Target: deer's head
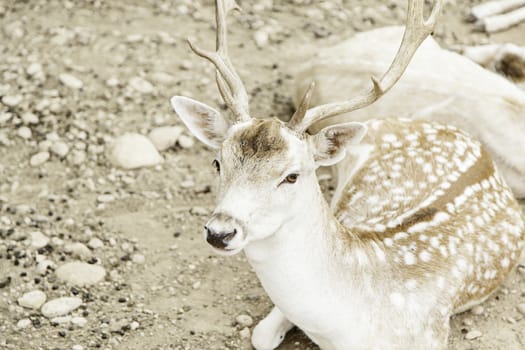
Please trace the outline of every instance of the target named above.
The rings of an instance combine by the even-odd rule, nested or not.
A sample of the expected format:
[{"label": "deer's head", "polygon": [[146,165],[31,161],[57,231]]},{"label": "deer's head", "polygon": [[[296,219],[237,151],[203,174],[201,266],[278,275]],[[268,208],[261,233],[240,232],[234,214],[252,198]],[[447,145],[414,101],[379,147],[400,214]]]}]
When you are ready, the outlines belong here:
[{"label": "deer's head", "polygon": [[401,47],[392,65],[380,81],[373,78],[373,89],[348,101],[324,105],[308,109],[308,104],[313,88],[312,84],[289,122],[285,123],[277,119],[255,119],[249,114],[248,95],[228,56],[226,40],[226,13],[237,5],[231,0],[227,1],[216,0],[217,40],[216,52],[205,51],[189,43],[193,51],[214,64],[217,72],[217,85],[222,96],[235,118],[230,120],[221,115],[218,111],[204,104],[186,97],[176,96],[171,99],[172,107],[189,129],[200,141],[217,150],[217,156],[213,162],[217,170],[219,179],[217,208],[205,227],[206,240],[219,252],[226,254],[235,254],[251,242],[267,238],[290,220],[304,214],[318,186],[314,170],[320,166],[330,166],[342,160],[345,156],[347,148],[360,142],[366,132],[366,127],[363,123],[352,122],[330,126],[313,135],[307,134],[308,127],[318,120],[364,107],[372,103],[393,86],[405,69],[418,46],[432,30],[441,1],[434,9],[428,21],[423,20],[423,1],[409,1],[409,19]]},{"label": "deer's head", "polygon": [[216,209],[205,227],[206,240],[218,251],[232,254],[238,252],[252,241],[263,239],[274,233],[289,220],[303,214],[313,198],[311,191],[317,188],[316,168],[320,166],[332,165],[343,159],[349,145],[359,143],[367,130],[363,123],[347,123],[326,128],[315,135],[299,132],[290,125],[276,119],[251,119],[243,121],[230,122],[214,109],[199,102],[183,97],[172,97],[172,106],[192,133],[202,142],[218,151],[213,164],[216,168],[218,179],[218,200]]}]

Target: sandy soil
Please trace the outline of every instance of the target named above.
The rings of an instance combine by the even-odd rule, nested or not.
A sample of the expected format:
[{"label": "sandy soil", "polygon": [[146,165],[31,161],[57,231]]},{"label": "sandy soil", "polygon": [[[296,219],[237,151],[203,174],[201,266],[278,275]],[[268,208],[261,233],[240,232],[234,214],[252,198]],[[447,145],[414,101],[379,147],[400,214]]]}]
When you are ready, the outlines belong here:
[{"label": "sandy soil", "polygon": [[[211,0],[139,1],[67,1],[43,0],[0,3],[0,96],[21,95],[23,100],[14,106],[0,106],[0,348],[19,349],[85,349],[250,349],[248,332],[235,322],[236,316],[247,313],[257,322],[271,309],[271,303],[242,255],[226,258],[213,255],[202,237],[202,227],[214,205],[212,152],[198,143],[177,145],[162,153],[163,165],[132,171],[117,169],[106,159],[107,146],[115,136],[128,132],[146,133],[157,126],[181,124],[169,107],[168,99],[174,94],[188,95],[213,105],[220,105],[210,65],[193,57],[184,40],[189,37],[205,45],[213,44],[213,9]],[[245,12],[231,16],[231,54],[252,96],[252,109],[257,116],[288,117],[293,110],[291,94],[293,66],[323,47],[336,43],[356,32],[403,21],[405,1],[348,1],[265,0],[240,2]],[[525,318],[515,307],[525,301],[525,271],[513,273],[501,289],[474,314],[469,311],[452,319],[450,349],[525,349]],[[56,280],[52,268],[40,275],[36,270],[36,254],[43,255],[58,265],[75,258],[63,250],[60,241],[85,243],[95,236],[104,241],[104,247],[92,251],[95,261],[109,271],[106,280],[94,286],[75,288]],[[472,26],[462,20],[469,6],[480,1],[448,1],[435,36],[445,45],[511,41],[525,46],[525,25],[492,36],[472,31]],[[34,311],[17,306],[17,298],[34,288],[44,290],[49,297],[82,295],[83,305],[72,314],[86,317],[88,323],[82,327],[69,323],[54,323]],[[28,163],[44,141],[57,137],[71,149],[67,155],[52,154],[50,159],[35,167]],[[37,228],[53,239],[46,249],[36,252],[27,247],[25,234]],[[317,349],[299,330],[291,331],[280,349]],[[81,80],[81,89],[70,88],[58,79],[65,72]],[[270,34],[268,43],[260,48],[254,43],[254,33],[263,30]],[[129,81],[139,77],[151,83],[151,88],[137,89]],[[465,340],[465,334],[476,329],[482,333],[477,339]],[[32,324],[23,330],[17,327],[18,320],[29,318]],[[40,64],[42,76],[27,69],[34,63]],[[144,264],[130,258],[134,253],[145,256]],[[38,120],[31,122],[26,113],[33,113]]]}]

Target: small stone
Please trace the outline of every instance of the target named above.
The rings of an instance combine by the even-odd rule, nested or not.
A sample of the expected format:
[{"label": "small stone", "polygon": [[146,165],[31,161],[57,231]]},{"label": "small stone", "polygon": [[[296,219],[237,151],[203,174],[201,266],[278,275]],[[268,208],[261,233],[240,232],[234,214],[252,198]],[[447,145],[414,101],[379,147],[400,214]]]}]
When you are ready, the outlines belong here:
[{"label": "small stone", "polygon": [[84,244],[77,242],[73,243],[65,244],[64,249],[66,253],[71,253],[74,257],[78,257],[82,259],[87,259],[91,257],[92,253]]},{"label": "small stone", "polygon": [[266,46],[267,46],[269,40],[269,36],[267,32],[264,30],[257,30],[254,35],[254,39],[255,43],[258,48],[262,48]]},{"label": "small stone", "polygon": [[116,77],[112,77],[106,80],[106,86],[111,87],[115,87],[119,85],[120,83],[120,82]]},{"label": "small stone", "polygon": [[64,73],[59,75],[59,79],[61,83],[70,88],[75,89],[80,89],[83,87],[83,83],[80,79],[70,74]]},{"label": "small stone", "polygon": [[69,152],[69,147],[65,142],[61,141],[57,141],[53,143],[50,149],[52,153],[56,155],[61,158],[62,158],[66,157]]},{"label": "small stone", "polygon": [[197,206],[192,208],[191,207],[190,212],[191,214],[197,216],[205,216],[209,214],[208,210],[202,207]]},{"label": "small stone", "polygon": [[115,198],[113,195],[109,194],[104,194],[97,196],[97,202],[102,203],[107,203],[112,202],[116,199]]},{"label": "small stone", "polygon": [[194,141],[193,137],[185,135],[181,135],[178,139],[178,144],[182,147],[188,149],[186,148],[190,148],[194,146]]},{"label": "small stone", "polygon": [[71,156],[70,158],[71,162],[75,165],[79,165],[85,162],[87,155],[85,154],[87,153],[82,150],[75,150],[71,152]]},{"label": "small stone", "polygon": [[71,349],[74,350],[85,350],[85,349],[82,345],[76,344],[74,345],[73,345]]},{"label": "small stone", "polygon": [[55,272],[58,279],[76,286],[82,286],[95,284],[103,280],[106,274],[106,270],[102,266],[98,265],[94,265],[82,262],[71,262],[63,265],[58,268]]},{"label": "small stone", "polygon": [[3,97],[2,98],[2,103],[8,107],[15,107],[17,106],[21,103],[23,99],[22,95],[7,95]]},{"label": "small stone", "polygon": [[71,322],[72,324],[77,326],[81,328],[85,326],[87,323],[87,319],[83,317],[73,317],[71,320]]},{"label": "small stone", "polygon": [[50,241],[50,239],[45,235],[38,231],[35,231],[30,233],[30,243],[32,248],[36,248],[37,249],[45,247]]},{"label": "small stone", "polygon": [[34,114],[30,112],[29,112],[22,114],[21,118],[24,123],[27,124],[37,124],[39,121],[39,117]]},{"label": "small stone", "polygon": [[130,323],[130,328],[131,330],[135,330],[139,328],[140,324],[136,321],[134,321]]},{"label": "small stone", "polygon": [[28,292],[18,299],[18,304],[23,307],[33,309],[39,309],[45,302],[47,298],[46,294],[43,292],[39,290],[35,290],[35,291]]},{"label": "small stone", "polygon": [[463,318],[462,324],[466,326],[472,326],[474,324],[473,320],[469,318],[465,318],[464,320]]},{"label": "small stone", "polygon": [[137,264],[143,264],[145,262],[145,258],[144,255],[140,254],[133,254],[132,258],[132,262],[136,263]]},{"label": "small stone", "polygon": [[471,309],[471,313],[474,315],[482,315],[484,313],[484,309],[483,306],[479,305]]},{"label": "small stone", "polygon": [[51,145],[52,147],[52,142],[48,140],[43,140],[38,143],[38,149],[43,152],[47,152],[50,151]]},{"label": "small stone", "polygon": [[132,77],[129,82],[129,86],[134,90],[140,93],[145,94],[149,94],[153,92],[154,88],[154,86],[148,81],[141,77]]},{"label": "small stone", "polygon": [[30,165],[33,166],[39,166],[43,164],[48,160],[50,156],[49,152],[39,152],[31,157],[30,161]]},{"label": "small stone", "polygon": [[163,72],[153,72],[150,77],[153,81],[157,83],[164,84],[166,85],[175,83],[177,80],[173,75]]},{"label": "small stone", "polygon": [[250,329],[246,327],[242,329],[239,333],[242,339],[246,339],[250,338]]},{"label": "small stone", "polygon": [[249,327],[253,324],[253,320],[250,316],[245,314],[241,314],[236,317],[236,323],[243,327]]},{"label": "small stone", "polygon": [[158,151],[163,151],[175,145],[177,141],[183,130],[181,127],[176,126],[172,127],[167,126],[165,127],[159,127],[154,129],[150,132],[148,136],[151,141]]},{"label": "small stone", "polygon": [[88,243],[87,246],[93,249],[98,249],[103,247],[104,245],[104,244],[100,239],[96,238],[92,238]]},{"label": "small stone", "polygon": [[41,309],[41,313],[48,318],[52,318],[65,315],[76,309],[82,304],[82,299],[75,297],[63,297],[54,299],[44,304]]},{"label": "small stone", "polygon": [[17,322],[17,328],[22,329],[24,329],[28,327],[32,324],[32,321],[30,319],[26,318],[22,319]]},{"label": "small stone", "polygon": [[127,169],[132,169],[160,164],[163,160],[155,147],[147,137],[139,134],[128,133],[117,138],[110,149],[108,157],[114,165]]},{"label": "small stone", "polygon": [[39,63],[32,63],[27,67],[26,72],[29,76],[35,76],[43,74],[43,68],[41,64]]},{"label": "small stone", "polygon": [[71,321],[71,316],[67,315],[68,316],[63,316],[55,317],[50,320],[53,323],[60,324],[64,324],[72,322]]},{"label": "small stone", "polygon": [[30,139],[32,136],[32,134],[31,129],[25,126],[21,126],[17,131],[17,135],[22,138],[28,140],[26,139]]},{"label": "small stone", "polygon": [[482,336],[483,335],[482,332],[481,332],[477,330],[471,330],[473,331],[469,331],[465,336],[465,339],[469,340],[473,340],[478,338]]},{"label": "small stone", "polygon": [[45,275],[49,270],[54,268],[55,266],[54,262],[50,260],[46,259],[43,260],[38,262],[36,269],[36,272],[41,275]]},{"label": "small stone", "polygon": [[520,314],[525,315],[525,303],[522,303],[517,305],[517,310]]}]

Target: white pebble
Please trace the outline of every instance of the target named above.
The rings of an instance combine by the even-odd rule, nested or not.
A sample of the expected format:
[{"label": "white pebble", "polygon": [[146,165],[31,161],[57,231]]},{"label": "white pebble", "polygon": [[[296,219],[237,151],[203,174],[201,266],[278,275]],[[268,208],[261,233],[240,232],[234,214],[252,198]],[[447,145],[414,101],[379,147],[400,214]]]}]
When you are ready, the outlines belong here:
[{"label": "white pebble", "polygon": [[148,135],[149,138],[152,142],[158,151],[163,151],[175,145],[177,141],[183,130],[181,127],[175,126],[172,127],[167,126],[163,127],[159,127],[152,130]]},{"label": "white pebble", "polygon": [[66,324],[71,322],[71,316],[67,315],[68,316],[63,316],[55,317],[50,320],[52,323],[61,324]]},{"label": "white pebble", "polygon": [[465,336],[465,339],[469,340],[473,340],[482,336],[483,335],[482,332],[481,332],[477,330],[471,330],[473,331],[469,331]]},{"label": "white pebble", "polygon": [[43,292],[39,290],[35,290],[35,291],[28,292],[18,299],[18,304],[23,307],[33,309],[39,309],[45,302],[47,298],[46,294]]},{"label": "white pebble", "polygon": [[249,315],[241,314],[236,317],[236,323],[243,327],[250,327],[253,323],[253,319]]},{"label": "white pebble", "polygon": [[484,309],[483,306],[479,305],[471,309],[471,313],[474,315],[482,315],[484,313]]},{"label": "white pebble", "polygon": [[30,233],[30,243],[32,248],[36,248],[37,249],[45,247],[50,241],[50,239],[45,235],[38,231],[35,231]]},{"label": "white pebble", "polygon": [[242,329],[239,333],[242,339],[246,339],[250,338],[250,329],[246,327]]},{"label": "white pebble", "polygon": [[83,317],[72,317],[71,322],[73,324],[79,327],[84,327],[87,323],[87,319]]},{"label": "white pebble", "polygon": [[53,143],[50,149],[52,153],[56,155],[61,158],[62,158],[66,157],[69,152],[69,147],[65,142],[61,141],[57,141]]},{"label": "white pebble", "polygon": [[32,63],[27,67],[26,72],[29,76],[32,76],[39,75],[43,74],[43,68],[41,64],[39,63]]},{"label": "white pebble", "polygon": [[178,143],[181,147],[186,148],[190,148],[194,146],[194,141],[193,137],[185,135],[181,135],[178,139]]},{"label": "white pebble", "polygon": [[54,299],[48,302],[43,305],[41,311],[44,316],[48,318],[52,318],[65,315],[78,308],[82,303],[82,299],[75,297],[62,297],[60,298]]},{"label": "white pebble", "polygon": [[109,194],[104,194],[97,196],[97,202],[102,203],[107,203],[112,202],[116,199],[115,198],[113,195]]},{"label": "white pebble", "polygon": [[145,94],[149,94],[153,92],[154,88],[154,86],[148,81],[141,77],[132,77],[129,82],[129,86],[134,90],[140,93]]},{"label": "white pebble", "polygon": [[104,244],[100,239],[96,238],[92,238],[88,243],[87,246],[93,249],[98,249],[103,247],[104,245]]},{"label": "white pebble", "polygon": [[77,242],[74,243],[70,243],[65,245],[64,248],[65,252],[70,253],[75,257],[78,257],[82,259],[87,259],[91,257],[92,253],[84,244]]},{"label": "white pebble", "polygon": [[70,159],[73,164],[75,165],[79,165],[85,162],[87,155],[86,157],[86,152],[85,152],[81,150],[73,150]]},{"label": "white pebble", "polygon": [[139,264],[143,264],[145,262],[145,258],[144,255],[140,254],[133,254],[132,258],[132,262]]},{"label": "white pebble", "polygon": [[23,99],[22,95],[6,95],[1,100],[3,104],[9,107],[15,107],[19,105],[22,101]]},{"label": "white pebble", "polygon": [[39,166],[43,164],[48,160],[50,156],[49,152],[39,152],[31,157],[30,161],[30,165],[33,166]]},{"label": "white pebble", "polygon": [[140,324],[136,321],[134,321],[130,323],[130,326],[131,330],[135,330],[139,328]]},{"label": "white pebble", "polygon": [[163,160],[155,147],[149,139],[143,135],[128,133],[117,138],[110,149],[108,157],[114,165],[127,169],[132,169],[160,164]]},{"label": "white pebble", "polygon": [[106,270],[102,266],[89,264],[82,262],[69,262],[59,267],[55,272],[58,279],[76,286],[82,286],[95,284],[103,280],[106,274]]},{"label": "white pebble", "polygon": [[25,126],[21,126],[17,131],[17,135],[22,138],[28,140],[26,139],[30,139],[32,136],[32,130]]},{"label": "white pebble", "polygon": [[525,315],[525,303],[522,303],[517,305],[517,311],[523,315]]},{"label": "white pebble", "polygon": [[29,327],[32,323],[30,319],[24,318],[26,319],[22,319],[17,322],[17,328],[22,329]]},{"label": "white pebble", "polygon": [[267,45],[269,40],[269,36],[267,32],[264,30],[257,30],[254,35],[254,39],[255,43],[258,48],[262,48],[266,46]]},{"label": "white pebble", "polygon": [[27,124],[36,124],[40,121],[39,120],[38,116],[30,112],[29,112],[22,114],[21,118],[24,123]]},{"label": "white pebble", "polygon": [[83,350],[85,349],[82,345],[76,344],[74,345],[73,345],[71,349],[74,350]]},{"label": "white pebble", "polygon": [[75,89],[80,89],[83,87],[83,83],[80,79],[70,74],[64,73],[59,75],[59,79],[61,83],[70,88]]},{"label": "white pebble", "polygon": [[54,268],[55,266],[54,262],[50,260],[45,259],[43,260],[38,262],[36,269],[36,272],[40,274],[41,275],[45,275],[49,269],[50,268]]}]

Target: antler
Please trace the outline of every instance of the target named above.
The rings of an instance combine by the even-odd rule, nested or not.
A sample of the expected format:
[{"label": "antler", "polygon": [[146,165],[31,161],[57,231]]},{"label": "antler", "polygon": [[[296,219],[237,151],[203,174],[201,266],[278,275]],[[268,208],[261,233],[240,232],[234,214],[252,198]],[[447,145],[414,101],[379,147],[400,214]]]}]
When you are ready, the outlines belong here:
[{"label": "antler", "polygon": [[233,9],[240,9],[234,0],[224,0],[227,2],[220,0],[216,0],[216,25],[217,29],[216,36],[216,51],[210,51],[204,50],[194,45],[188,40],[190,47],[195,54],[211,62],[216,67],[216,79],[219,90],[223,99],[235,116],[237,120],[243,121],[250,120],[249,109],[249,99],[245,88],[228,55],[226,18],[227,12]]},{"label": "antler", "polygon": [[293,128],[298,131],[303,132],[314,123],[320,120],[340,114],[363,108],[371,104],[377,100],[389,90],[401,77],[417,49],[421,44],[433,30],[438,15],[442,6],[443,0],[436,0],[436,3],[429,17],[425,21],[424,14],[424,0],[409,0],[408,7],[406,28],[404,34],[400,47],[392,63],[387,71],[380,80],[371,77],[373,85],[372,89],[347,101],[326,104],[309,109],[301,121],[295,120]]}]

